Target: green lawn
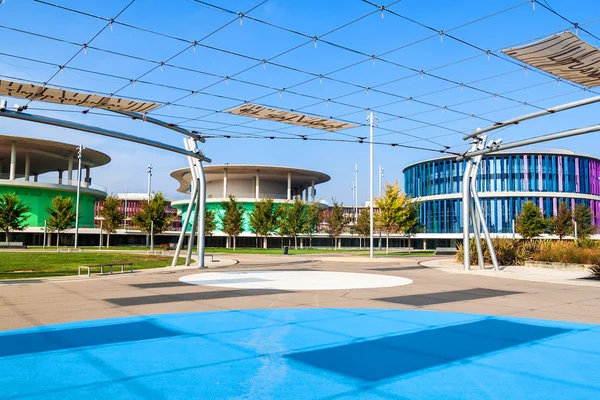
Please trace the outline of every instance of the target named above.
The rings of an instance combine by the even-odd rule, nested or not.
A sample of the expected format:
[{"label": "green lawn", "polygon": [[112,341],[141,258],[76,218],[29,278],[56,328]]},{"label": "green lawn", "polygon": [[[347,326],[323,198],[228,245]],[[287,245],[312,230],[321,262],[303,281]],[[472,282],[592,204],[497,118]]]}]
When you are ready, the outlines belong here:
[{"label": "green lawn", "polygon": [[[255,248],[237,248],[235,251],[227,248],[214,248],[210,247],[206,249],[206,254],[268,254],[283,255],[283,248],[271,248],[267,249]],[[347,249],[338,249],[337,251],[332,249],[315,249],[317,248],[309,249],[305,248],[296,250],[292,247],[289,247],[289,255],[315,254],[338,253],[343,253],[352,252],[352,253],[364,251],[365,250]]]},{"label": "green lawn", "polygon": [[[296,250],[290,247],[289,252],[290,255],[323,254],[339,254],[350,253],[354,256],[369,256],[369,249],[346,249],[344,248],[336,250],[324,248],[316,249],[300,249]],[[283,254],[283,250],[280,248],[260,249],[254,248],[237,248],[234,252],[232,249],[222,248],[206,248],[206,254],[272,254],[279,255]],[[375,250],[374,254],[378,256],[427,256],[431,255],[435,252],[431,250],[415,250],[410,253],[403,251],[394,251],[390,250],[390,253],[386,255],[384,250]]]},{"label": "green lawn", "polygon": [[[151,255],[96,252],[85,251],[81,253],[21,252],[0,252],[0,279],[15,279],[77,275],[79,266],[93,264],[124,262],[133,262],[134,269],[141,269],[163,267],[171,265],[172,257]],[[178,265],[183,265],[185,258],[179,258]],[[92,268],[92,273],[99,272],[99,268]]]},{"label": "green lawn", "polygon": [[[404,251],[390,251],[389,254],[385,254],[385,250],[380,251],[378,250],[373,253],[378,257],[383,257],[406,256],[413,256],[417,257],[422,256],[430,256],[434,254],[434,250],[414,250],[410,252]],[[363,254],[363,253],[357,255],[363,256],[367,256],[370,254],[367,252]]]}]

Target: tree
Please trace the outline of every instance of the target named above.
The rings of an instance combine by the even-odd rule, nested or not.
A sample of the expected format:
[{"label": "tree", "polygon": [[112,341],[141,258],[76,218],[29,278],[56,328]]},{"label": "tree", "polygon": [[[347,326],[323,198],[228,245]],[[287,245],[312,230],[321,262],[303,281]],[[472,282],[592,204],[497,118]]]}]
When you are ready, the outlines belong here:
[{"label": "tree", "polygon": [[289,204],[280,204],[275,211],[276,223],[276,229],[278,233],[282,240],[282,247],[284,244],[283,237],[289,236],[290,232],[288,230],[287,217],[289,208]]},{"label": "tree", "polygon": [[400,228],[408,238],[408,246],[409,254],[411,251],[411,237],[423,231],[423,226],[420,221],[420,205],[418,202],[414,202],[408,197],[405,206],[405,212],[401,214],[402,219],[400,222]]},{"label": "tree", "polygon": [[103,231],[107,232],[107,248],[111,247],[110,246],[110,235],[116,232],[123,218],[123,214],[121,210],[121,200],[116,197],[111,195],[104,200],[102,207],[99,211],[99,216],[103,218],[102,227]]},{"label": "tree", "polygon": [[366,208],[359,212],[357,221],[354,228],[359,237],[366,237],[370,236],[370,209]]},{"label": "tree", "polygon": [[576,223],[577,229],[577,234],[578,238],[586,238],[595,233],[596,233],[597,229],[596,227],[592,225],[592,220],[591,211],[589,207],[584,204],[578,204],[575,208],[573,217]]},{"label": "tree", "polygon": [[307,212],[307,216],[305,226],[303,232],[309,235],[309,247],[312,248],[312,235],[318,232],[318,228],[322,218],[322,214],[320,209],[318,203],[313,203],[308,206]]},{"label": "tree", "polygon": [[5,237],[7,244],[9,241],[9,236],[11,231],[21,231],[28,225],[26,222],[28,218],[28,214],[32,209],[25,203],[21,201],[15,194],[8,193],[0,196],[0,230],[5,232]]},{"label": "tree", "polygon": [[347,221],[343,213],[343,204],[337,203],[334,199],[333,204],[326,217],[326,221],[327,225],[326,230],[329,235],[333,240],[334,248],[337,250],[338,238],[343,232],[347,224]]},{"label": "tree", "polygon": [[294,238],[294,244],[296,251],[298,247],[297,242],[297,236],[305,230],[308,217],[307,211],[308,209],[306,203],[297,197],[292,204],[287,207],[285,221],[286,229],[285,229],[287,233]]},{"label": "tree", "polygon": [[558,210],[557,215],[552,221],[552,232],[556,235],[562,240],[566,236],[573,235],[573,216],[571,212],[567,207],[567,204],[564,202],[560,202]]},{"label": "tree", "polygon": [[254,210],[249,215],[249,222],[250,230],[258,236],[263,238],[263,247],[267,249],[267,239],[268,235],[276,230],[277,226],[277,217],[273,199],[271,198],[265,198],[260,201],[254,203]]},{"label": "tree", "polygon": [[74,208],[73,200],[69,197],[63,198],[61,196],[57,196],[52,199],[51,206],[46,208],[46,211],[49,215],[47,222],[47,229],[51,232],[57,232],[56,246],[59,247],[60,237],[60,233],[63,231],[74,227],[76,219],[76,212]]},{"label": "tree", "polygon": [[216,229],[216,224],[215,220],[216,212],[213,210],[206,209],[205,212],[205,221],[204,232],[205,236],[211,236],[212,234]]},{"label": "tree", "polygon": [[141,231],[151,235],[151,242],[153,244],[154,236],[168,230],[174,217],[167,212],[168,203],[164,196],[160,191],[151,197],[150,201],[144,200],[141,202],[139,210],[133,215],[133,222]]},{"label": "tree", "polygon": [[236,237],[243,231],[243,216],[245,212],[243,206],[237,201],[233,195],[230,195],[229,200],[222,202],[222,206],[224,213],[221,217],[222,231],[228,235],[228,240],[233,237],[233,250],[235,250],[236,244]]},{"label": "tree", "polygon": [[389,251],[389,237],[390,233],[398,233],[402,228],[401,223],[405,218],[407,199],[406,195],[401,193],[398,183],[392,184],[387,183],[385,186],[385,191],[383,195],[375,199],[375,204],[378,209],[378,212],[375,217],[377,221],[379,228],[383,230],[386,234],[386,255]]},{"label": "tree", "polygon": [[548,221],[543,217],[539,208],[533,202],[525,202],[522,207],[520,214],[517,219],[516,224],[517,231],[523,238],[530,239],[539,236],[548,230]]}]

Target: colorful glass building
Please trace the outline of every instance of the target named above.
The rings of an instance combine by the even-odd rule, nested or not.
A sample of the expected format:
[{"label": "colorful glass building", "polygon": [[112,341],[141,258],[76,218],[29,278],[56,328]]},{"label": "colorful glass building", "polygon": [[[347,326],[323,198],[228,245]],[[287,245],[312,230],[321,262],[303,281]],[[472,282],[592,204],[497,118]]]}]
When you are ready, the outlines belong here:
[{"label": "colorful glass building", "polygon": [[[546,217],[556,216],[559,204],[565,201],[570,209],[582,203],[591,208],[594,225],[600,226],[600,159],[563,150],[547,151],[505,152],[484,156],[480,165],[477,183],[483,208],[490,231],[497,234],[512,233],[514,221],[519,214],[523,203],[530,201],[538,205]],[[465,162],[459,162],[453,157],[443,157],[411,164],[403,169],[405,192],[421,203],[421,221],[427,233],[444,234],[457,234],[462,232],[462,178]]]}]

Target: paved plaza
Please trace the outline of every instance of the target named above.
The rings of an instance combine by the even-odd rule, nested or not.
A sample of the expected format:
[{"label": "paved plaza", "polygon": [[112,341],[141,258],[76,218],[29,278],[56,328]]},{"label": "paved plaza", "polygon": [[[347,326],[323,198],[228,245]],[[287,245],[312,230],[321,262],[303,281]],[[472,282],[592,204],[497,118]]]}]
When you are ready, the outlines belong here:
[{"label": "paved plaza", "polygon": [[50,279],[32,283],[16,282],[0,286],[0,368],[6,383],[0,387],[1,398],[81,398],[86,396],[124,398],[305,398],[326,399],[357,398],[546,398],[599,398],[600,390],[597,367],[600,363],[600,286],[593,281],[545,282],[498,278],[490,274],[451,273],[421,265],[428,257],[375,258],[327,256],[267,256],[241,255],[233,262],[214,263],[210,269],[165,269],[82,279]]}]

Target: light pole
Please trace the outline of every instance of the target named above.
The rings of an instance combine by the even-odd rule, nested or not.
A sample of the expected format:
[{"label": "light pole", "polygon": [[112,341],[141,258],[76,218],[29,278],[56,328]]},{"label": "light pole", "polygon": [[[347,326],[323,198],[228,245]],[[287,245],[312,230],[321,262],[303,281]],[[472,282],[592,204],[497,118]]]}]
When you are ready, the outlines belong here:
[{"label": "light pole", "polygon": [[[384,174],[384,170],[382,166],[380,164],[379,169],[379,197],[383,196],[382,195],[382,182]],[[379,231],[379,250],[382,250],[382,232],[380,228]]]},{"label": "light pole", "polygon": [[384,174],[384,169],[380,164],[379,169],[379,194],[380,198],[382,194],[382,181]]},{"label": "light pole", "polygon": [[359,170],[358,168],[358,164],[355,164],[355,189],[354,193],[355,201],[355,223],[357,222],[358,218],[358,210],[359,206],[358,195],[358,174]]},{"label": "light pole", "polygon": [[[151,164],[149,164],[147,169],[148,175],[148,202],[150,202],[151,198],[151,186],[152,170],[153,168]],[[146,247],[149,247],[150,243],[149,242],[149,234],[146,234]]]},{"label": "light pole", "polygon": [[127,228],[127,224],[128,206],[128,188],[126,187],[125,199],[124,208],[124,217],[123,224],[124,222],[124,227],[123,227],[126,232]]},{"label": "light pole", "polygon": [[373,172],[374,150],[373,138],[374,134],[374,116],[372,111],[367,118],[370,123],[370,163],[369,172],[370,170],[369,179],[369,190],[370,194],[369,198],[370,204],[370,249],[369,254],[370,258],[374,258],[373,233],[374,228],[373,201]]},{"label": "light pole", "polygon": [[43,242],[43,249],[47,248],[46,247],[47,239],[47,220],[44,220],[44,225]]},{"label": "light pole", "polygon": [[78,168],[77,181],[76,204],[76,212],[75,227],[75,231],[74,248],[77,248],[78,244],[78,239],[79,217],[80,191],[81,181],[81,176],[82,156],[82,152],[84,148],[82,145],[79,145],[77,149],[78,155]]},{"label": "light pole", "polygon": [[354,222],[355,220],[357,210],[355,198],[355,189],[356,191],[355,181],[352,181],[352,187],[351,187],[353,199],[353,209],[354,215],[352,219],[353,219]]}]

